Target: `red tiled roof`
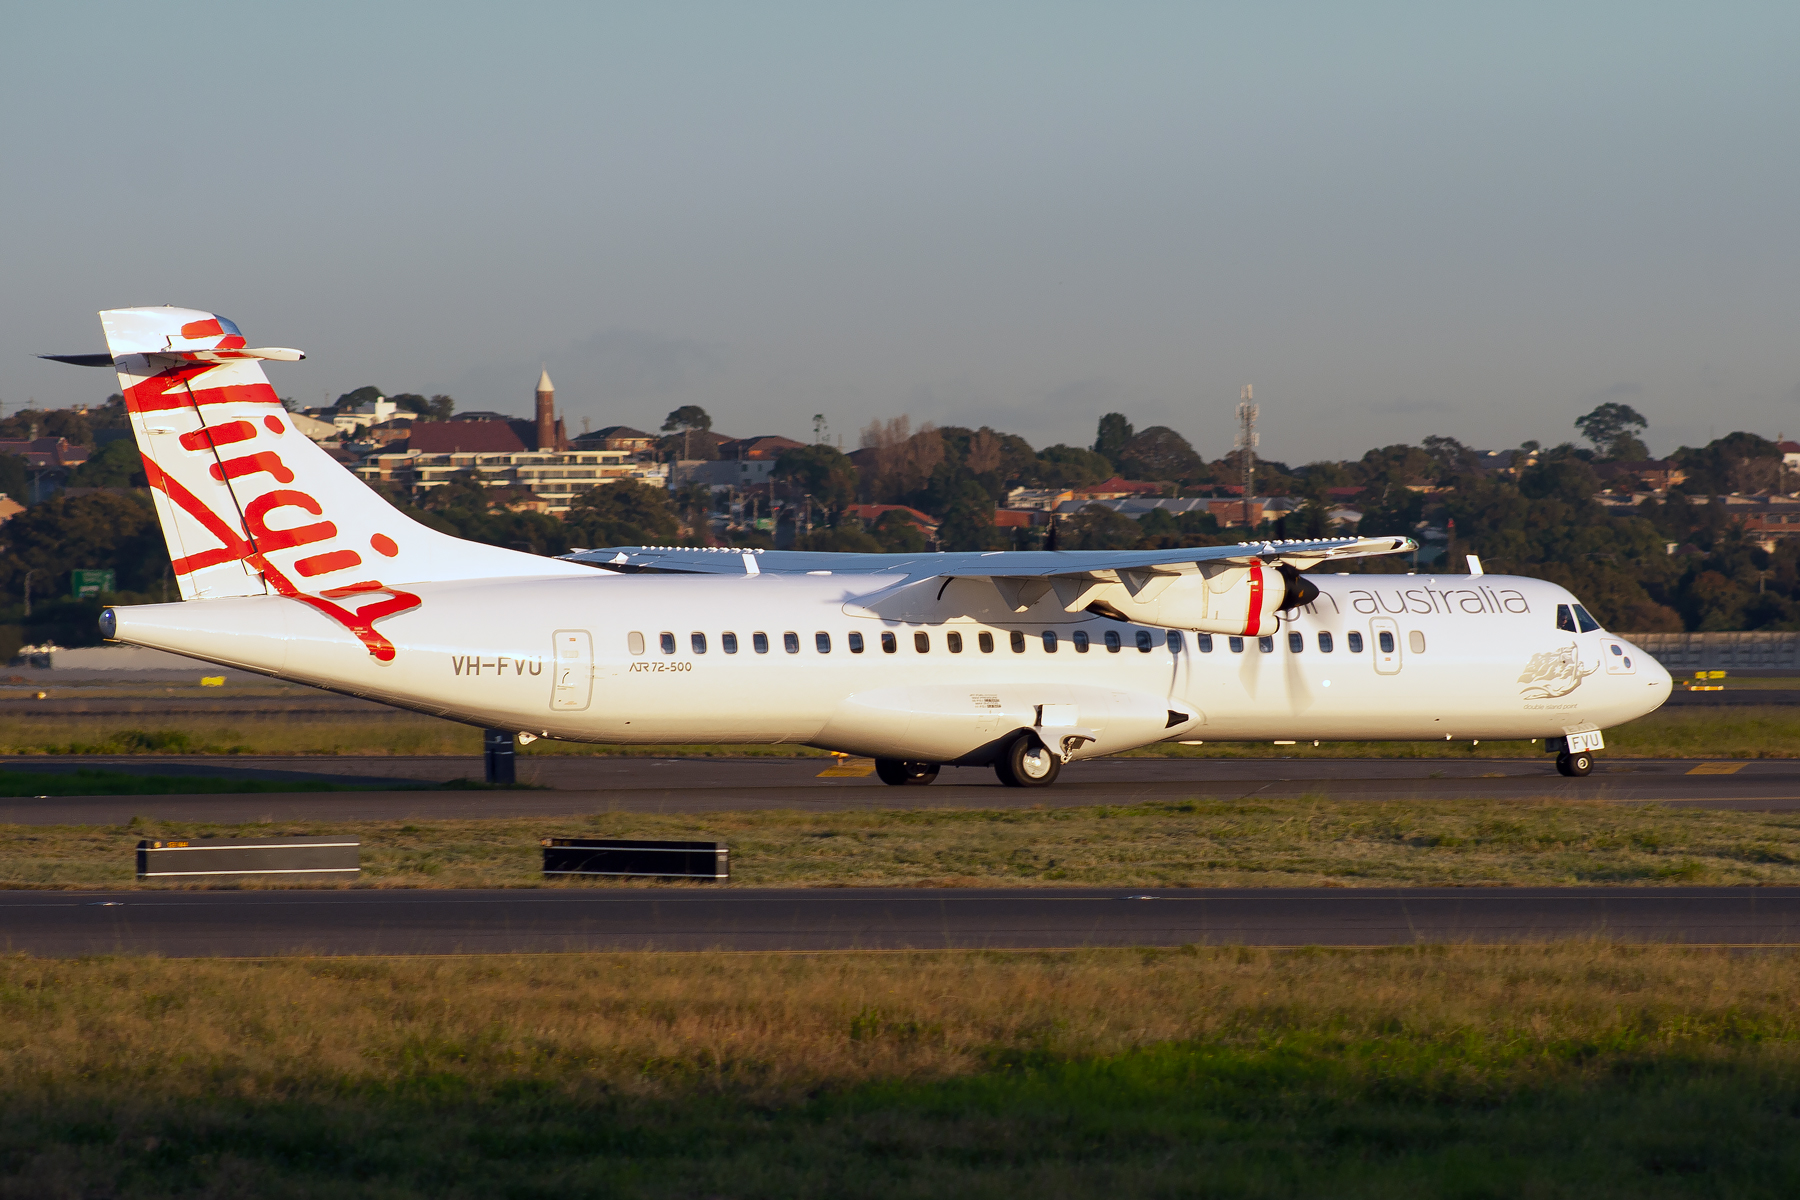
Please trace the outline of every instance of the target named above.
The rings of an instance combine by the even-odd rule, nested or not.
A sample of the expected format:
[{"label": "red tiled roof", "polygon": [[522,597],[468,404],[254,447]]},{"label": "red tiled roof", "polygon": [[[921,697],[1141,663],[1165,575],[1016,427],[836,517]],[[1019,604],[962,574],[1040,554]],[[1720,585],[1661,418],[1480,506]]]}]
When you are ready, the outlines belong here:
[{"label": "red tiled roof", "polygon": [[515,433],[510,423],[498,421],[415,422],[404,448],[427,453],[516,453],[526,450],[525,445]]},{"label": "red tiled roof", "polygon": [[846,507],[843,511],[845,516],[852,516],[869,526],[876,524],[884,514],[891,512],[899,512],[924,529],[936,529],[940,523],[925,513],[911,507],[898,505],[854,504]]},{"label": "red tiled roof", "polygon": [[721,459],[736,460],[768,460],[777,458],[784,452],[791,449],[803,448],[804,443],[777,435],[764,435],[755,437],[723,440],[719,443],[718,452]]}]

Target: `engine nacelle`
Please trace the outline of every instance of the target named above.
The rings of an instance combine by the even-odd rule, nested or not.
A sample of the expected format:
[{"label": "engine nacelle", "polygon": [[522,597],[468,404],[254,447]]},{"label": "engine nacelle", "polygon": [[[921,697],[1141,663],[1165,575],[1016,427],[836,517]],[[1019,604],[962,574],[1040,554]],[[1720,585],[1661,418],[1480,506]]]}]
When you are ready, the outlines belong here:
[{"label": "engine nacelle", "polygon": [[1247,564],[1203,564],[1197,574],[1153,574],[1145,572],[1120,572],[1121,584],[1096,600],[1095,609],[1136,623],[1238,636],[1261,636],[1273,633],[1280,612],[1311,603],[1318,595],[1317,587],[1288,564],[1267,565],[1258,561]]}]

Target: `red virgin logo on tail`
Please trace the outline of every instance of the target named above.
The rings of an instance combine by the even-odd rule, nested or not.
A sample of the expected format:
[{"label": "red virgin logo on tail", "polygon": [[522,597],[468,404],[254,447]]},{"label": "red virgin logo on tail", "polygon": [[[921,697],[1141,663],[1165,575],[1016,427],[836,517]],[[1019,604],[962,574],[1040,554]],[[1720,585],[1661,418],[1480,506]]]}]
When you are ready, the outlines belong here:
[{"label": "red virgin logo on tail", "polygon": [[[266,556],[277,551],[320,545],[319,551],[296,558],[289,568],[301,578],[323,578],[362,566],[362,553],[351,547],[322,545],[339,538],[338,526],[329,519],[293,522],[295,509],[302,518],[324,518],[324,508],[314,496],[299,488],[277,486],[245,500],[244,493],[265,482],[292,485],[297,476],[281,459],[276,440],[290,432],[285,420],[272,412],[259,422],[241,419],[205,426],[205,406],[232,403],[268,404],[280,412],[280,402],[267,382],[195,389],[189,381],[219,368],[212,364],[183,364],[139,382],[125,393],[126,408],[135,414],[191,408],[203,426],[178,438],[181,449],[205,463],[212,479],[231,484],[241,509],[242,531],[147,456],[144,461],[149,483],[218,540],[218,546],[174,559],[172,568],[179,576],[238,560],[249,564],[277,594],[300,601],[332,618],[356,636],[380,662],[393,660],[394,644],[373,627],[375,621],[421,606],[420,597],[372,579],[328,586],[315,595],[304,592]],[[397,543],[382,533],[370,537],[371,549],[386,558],[399,554]],[[354,598],[370,600],[353,608],[341,602]],[[284,524],[270,524],[278,513]]]}]

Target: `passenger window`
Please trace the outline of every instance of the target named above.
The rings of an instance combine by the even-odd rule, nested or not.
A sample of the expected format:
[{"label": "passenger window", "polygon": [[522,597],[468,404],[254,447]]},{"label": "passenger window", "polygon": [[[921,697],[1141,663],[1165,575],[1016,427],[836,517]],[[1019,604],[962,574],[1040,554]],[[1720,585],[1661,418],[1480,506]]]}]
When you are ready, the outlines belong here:
[{"label": "passenger window", "polygon": [[1305,647],[1305,643],[1303,635],[1296,631],[1290,631],[1288,637],[1289,649],[1291,653],[1300,653],[1304,651]]},{"label": "passenger window", "polygon": [[992,653],[995,648],[994,638],[990,632],[983,631],[978,633],[977,640],[978,647],[982,653]]},{"label": "passenger window", "polygon": [[1244,652],[1245,646],[1244,639],[1239,636],[1233,636],[1228,638],[1228,646],[1231,652],[1235,654],[1240,654]]},{"label": "passenger window", "polygon": [[1347,646],[1350,653],[1362,653],[1364,649],[1364,640],[1362,634],[1358,631],[1349,631],[1347,635]]},{"label": "passenger window", "polygon": [[1385,654],[1391,654],[1395,652],[1396,644],[1392,633],[1384,630],[1378,633],[1378,642],[1380,651]]},{"label": "passenger window", "polygon": [[831,638],[828,632],[819,631],[815,635],[815,646],[818,653],[823,654],[829,654],[831,651]]},{"label": "passenger window", "polygon": [[1166,644],[1169,651],[1174,654],[1181,654],[1185,648],[1183,635],[1178,631],[1169,631],[1166,635]]},{"label": "passenger window", "polygon": [[628,634],[628,650],[631,655],[641,655],[645,653],[645,640],[643,634],[638,631],[633,631]]},{"label": "passenger window", "polygon": [[960,632],[952,631],[946,634],[945,638],[947,650],[951,653],[961,653],[963,649],[963,639]]},{"label": "passenger window", "polygon": [[891,632],[883,631],[880,636],[880,641],[882,649],[884,653],[892,654],[897,652],[897,640],[895,634]]},{"label": "passenger window", "polygon": [[1565,604],[1557,606],[1556,615],[1556,629],[1576,633],[1577,629],[1574,616],[1570,606]]},{"label": "passenger window", "polygon": [[860,654],[864,652],[865,645],[863,635],[859,632],[852,632],[847,635],[848,648],[852,654]]},{"label": "passenger window", "polygon": [[707,651],[707,642],[706,635],[701,632],[695,632],[691,634],[691,645],[693,652],[697,655],[704,655]]},{"label": "passenger window", "polygon": [[799,637],[796,632],[787,631],[783,633],[784,650],[790,654],[798,654],[800,649]]},{"label": "passenger window", "polygon": [[922,631],[918,631],[912,636],[916,653],[928,653],[930,649],[930,641],[928,633]]},{"label": "passenger window", "polygon": [[1258,647],[1260,652],[1265,653],[1272,653],[1274,649],[1274,640],[1272,636],[1263,636],[1258,638]]},{"label": "passenger window", "polygon": [[1600,624],[1588,613],[1583,606],[1577,604],[1572,607],[1581,632],[1591,632],[1601,628]]},{"label": "passenger window", "polygon": [[1104,634],[1104,639],[1106,647],[1109,653],[1116,653],[1120,652],[1121,646],[1121,640],[1117,631],[1111,630],[1107,630]]},{"label": "passenger window", "polygon": [[721,647],[723,652],[729,655],[735,655],[739,649],[737,635],[733,632],[726,632],[721,634]]},{"label": "passenger window", "polygon": [[1077,630],[1072,635],[1072,640],[1077,652],[1085,654],[1090,650],[1090,639],[1088,633],[1084,630]]},{"label": "passenger window", "polygon": [[763,632],[754,632],[752,638],[752,644],[756,654],[768,654],[770,646],[768,636]]},{"label": "passenger window", "polygon": [[1019,630],[1015,630],[1010,632],[1010,645],[1013,652],[1022,654],[1025,650],[1025,636],[1023,632]]},{"label": "passenger window", "polygon": [[1042,635],[1043,646],[1046,653],[1056,653],[1058,649],[1058,635],[1053,631],[1044,631]]},{"label": "passenger window", "polygon": [[1152,645],[1152,638],[1148,630],[1137,630],[1135,636],[1135,643],[1138,650],[1143,653],[1151,653]]},{"label": "passenger window", "polygon": [[661,651],[665,654],[674,654],[676,651],[676,642],[675,635],[671,632],[665,631],[660,634],[660,645]]},{"label": "passenger window", "polygon": [[1425,636],[1423,632],[1418,630],[1411,630],[1408,635],[1410,651],[1415,654],[1422,654],[1425,650]]},{"label": "passenger window", "polygon": [[1327,654],[1332,653],[1334,649],[1333,638],[1332,633],[1323,631],[1318,634],[1317,640],[1319,652]]},{"label": "passenger window", "polygon": [[1214,648],[1212,635],[1206,633],[1196,634],[1197,647],[1200,652],[1209,654],[1213,652]]}]

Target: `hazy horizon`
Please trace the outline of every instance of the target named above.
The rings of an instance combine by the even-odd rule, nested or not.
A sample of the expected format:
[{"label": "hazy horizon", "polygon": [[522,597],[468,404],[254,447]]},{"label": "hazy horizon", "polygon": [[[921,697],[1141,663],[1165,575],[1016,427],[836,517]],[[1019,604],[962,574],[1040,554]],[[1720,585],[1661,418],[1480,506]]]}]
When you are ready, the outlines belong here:
[{"label": "hazy horizon", "polygon": [[1800,366],[1790,348],[1800,274],[1790,201],[1799,178],[1793,6],[1532,5],[1496,11],[1423,6],[933,5],[861,10],[819,5],[310,5],[296,9],[104,4],[20,10],[5,48],[5,296],[0,403],[63,406],[116,391],[109,376],[31,357],[101,348],[96,309],[165,302],[225,313],[256,343],[302,347],[308,362],[268,368],[278,391],[315,405],[359,386],[454,395],[460,407],[526,413],[540,365],[549,367],[569,428],[621,423],[652,430],[679,404],[702,404],[723,432],[808,437],[817,411],[849,447],[873,418],[994,426],[1043,444],[1090,444],[1101,412],[1178,429],[1209,459],[1229,450],[1240,386],[1255,384],[1265,457],[1297,464],[1443,433],[1484,449],[1579,439],[1571,421],[1605,399],[1643,411],[1653,454],[1736,430],[1800,435]]}]

